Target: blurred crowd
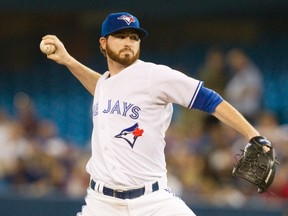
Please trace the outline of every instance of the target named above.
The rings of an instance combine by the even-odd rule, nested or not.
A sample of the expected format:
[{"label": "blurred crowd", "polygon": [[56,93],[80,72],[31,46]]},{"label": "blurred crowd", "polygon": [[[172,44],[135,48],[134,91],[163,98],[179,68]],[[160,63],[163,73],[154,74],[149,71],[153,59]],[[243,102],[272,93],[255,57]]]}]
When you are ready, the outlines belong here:
[{"label": "blurred crowd", "polygon": [[226,52],[216,47],[212,47],[207,53],[204,63],[198,69],[196,78],[204,81],[205,86],[213,89],[218,92],[244,115],[248,119],[250,123],[256,127],[260,134],[266,136],[273,144],[276,150],[278,159],[280,164],[277,168],[276,176],[271,188],[268,193],[261,194],[257,194],[257,188],[246,181],[232,176],[231,172],[239,157],[248,141],[241,135],[233,129],[220,122],[214,117],[198,111],[189,111],[180,107],[180,114],[169,129],[166,137],[167,141],[166,153],[168,165],[172,181],[172,185],[182,198],[191,202],[211,203],[215,205],[237,207],[250,205],[277,206],[285,206],[286,199],[288,202],[288,124],[282,124],[277,114],[263,107],[264,83],[263,74],[243,50],[236,48],[230,50]]},{"label": "blurred crowd", "polygon": [[10,116],[6,110],[0,110],[0,194],[17,194],[34,197],[43,197],[57,194],[75,198],[84,197],[89,180],[89,178],[85,171],[85,165],[89,158],[91,152],[86,148],[82,148],[75,144],[68,142],[59,136],[57,126],[53,121],[39,118],[32,100],[25,93],[19,93],[15,96],[14,103],[16,110],[16,116]]},{"label": "blurred crowd", "polygon": [[[219,122],[216,118],[196,110],[191,111],[180,107],[175,108],[177,118],[173,119],[172,123],[166,134],[166,155],[168,174],[168,184],[176,194],[182,197],[188,203],[195,203],[199,202],[222,206],[226,205],[234,207],[240,207],[244,205],[259,203],[275,206],[283,205],[288,198],[288,125],[280,124],[277,114],[265,109],[262,104],[263,90],[263,78],[261,72],[243,51],[239,49],[233,49],[226,53],[217,48],[213,48],[207,52],[205,61],[198,69],[195,77],[204,81],[206,86],[218,92],[238,109],[257,129],[271,141],[275,147],[280,164],[277,168],[275,180],[269,193],[257,194],[257,188],[246,181],[233,177],[231,171],[247,141],[247,140],[235,131]],[[11,116],[7,111],[0,108],[0,195],[15,193],[33,197],[43,197],[57,194],[71,198],[81,198],[85,196],[89,181],[89,177],[85,170],[85,166],[90,156],[90,146],[81,146],[67,141],[59,136],[56,124],[53,121],[39,118],[32,99],[23,93],[19,93],[14,99],[15,115]]]}]

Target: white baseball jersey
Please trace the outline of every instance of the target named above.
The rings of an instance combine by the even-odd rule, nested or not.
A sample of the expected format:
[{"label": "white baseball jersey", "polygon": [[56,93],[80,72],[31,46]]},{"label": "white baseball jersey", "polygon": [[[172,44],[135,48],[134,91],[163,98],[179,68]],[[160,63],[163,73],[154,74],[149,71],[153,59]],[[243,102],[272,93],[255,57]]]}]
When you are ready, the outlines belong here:
[{"label": "white baseball jersey", "polygon": [[92,155],[87,165],[87,171],[95,181],[101,181],[109,185],[115,186],[132,187],[144,185],[147,182],[156,181],[158,178],[166,176],[166,165],[164,152],[165,144],[164,137],[171,120],[173,110],[172,103],[176,103],[186,107],[191,108],[201,86],[202,82],[189,77],[182,73],[165,66],[141,61],[137,60],[135,63],[123,70],[115,76],[109,77],[109,72],[104,73],[98,81],[95,92],[93,106],[93,119],[92,150]]}]

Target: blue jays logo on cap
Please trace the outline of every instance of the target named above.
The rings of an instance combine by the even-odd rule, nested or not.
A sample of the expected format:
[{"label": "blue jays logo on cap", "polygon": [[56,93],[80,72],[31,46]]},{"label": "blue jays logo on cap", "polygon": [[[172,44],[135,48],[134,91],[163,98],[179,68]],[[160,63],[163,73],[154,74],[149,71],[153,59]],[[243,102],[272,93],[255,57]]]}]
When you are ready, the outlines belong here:
[{"label": "blue jays logo on cap", "polygon": [[112,13],[108,15],[102,24],[101,33],[101,37],[104,37],[116,32],[117,31],[125,29],[133,29],[138,33],[140,38],[145,38],[148,34],[146,30],[140,27],[140,24],[138,19],[134,16],[133,15],[126,12],[122,12],[118,13]]},{"label": "blue jays logo on cap", "polygon": [[133,149],[135,143],[138,138],[138,137],[142,136],[142,135],[144,131],[143,129],[140,129],[138,123],[135,123],[134,125],[125,129],[124,129],[118,134],[113,137],[118,138],[124,139]]},{"label": "blue jays logo on cap", "polygon": [[121,20],[122,20],[126,22],[128,26],[129,25],[131,24],[129,23],[135,22],[135,18],[134,20],[133,16],[121,15],[123,16],[121,16],[116,19]]}]

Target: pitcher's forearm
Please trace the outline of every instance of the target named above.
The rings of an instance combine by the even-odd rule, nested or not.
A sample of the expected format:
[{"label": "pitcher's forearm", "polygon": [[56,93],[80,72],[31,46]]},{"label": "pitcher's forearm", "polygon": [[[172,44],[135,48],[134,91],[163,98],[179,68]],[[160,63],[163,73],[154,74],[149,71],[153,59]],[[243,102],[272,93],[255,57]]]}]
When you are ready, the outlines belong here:
[{"label": "pitcher's forearm", "polygon": [[216,109],[213,115],[217,118],[222,122],[233,128],[247,138],[248,140],[252,138],[252,137],[259,136],[259,132],[244,118],[242,114],[241,114],[232,106],[227,102],[225,100],[219,104]]},{"label": "pitcher's forearm", "polygon": [[65,65],[70,71],[81,83],[92,95],[94,95],[95,89],[97,82],[101,75],[97,72],[87,67],[75,59],[73,58],[71,58]]},{"label": "pitcher's forearm", "polygon": [[101,75],[98,73],[87,67],[78,61],[69,54],[66,49],[63,43],[59,40],[57,36],[53,35],[45,35],[42,39],[41,43],[48,45],[52,45],[56,48],[54,52],[49,54],[47,54],[47,58],[67,67],[71,72],[82,84],[93,96],[94,94],[95,88],[98,80]]}]

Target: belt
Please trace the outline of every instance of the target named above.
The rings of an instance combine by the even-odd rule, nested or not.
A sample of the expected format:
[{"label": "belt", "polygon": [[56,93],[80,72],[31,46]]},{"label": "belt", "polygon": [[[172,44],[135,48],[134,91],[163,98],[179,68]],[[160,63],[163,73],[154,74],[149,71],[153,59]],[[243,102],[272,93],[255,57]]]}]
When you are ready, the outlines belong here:
[{"label": "belt", "polygon": [[[109,196],[121,199],[133,199],[141,196],[144,195],[145,191],[145,187],[140,188],[136,189],[126,190],[116,189],[112,189],[104,186],[103,189],[103,194]],[[159,186],[158,182],[156,182],[152,184],[152,192],[157,191],[159,190]],[[93,179],[92,181],[91,179],[90,186],[94,191],[98,191],[94,189],[96,188],[95,187],[96,183]]]}]

